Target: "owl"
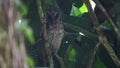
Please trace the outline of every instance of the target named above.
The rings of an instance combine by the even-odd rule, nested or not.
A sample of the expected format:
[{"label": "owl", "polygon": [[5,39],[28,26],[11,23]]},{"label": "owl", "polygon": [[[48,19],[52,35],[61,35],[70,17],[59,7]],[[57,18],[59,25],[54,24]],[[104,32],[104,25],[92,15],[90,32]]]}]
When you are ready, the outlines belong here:
[{"label": "owl", "polygon": [[57,54],[57,53],[60,48],[61,42],[63,38],[64,34],[64,29],[61,18],[61,12],[57,11],[47,11],[45,17],[46,15],[46,22],[47,20],[46,25],[48,40],[49,45],[50,43],[50,49],[52,53],[53,54]]}]

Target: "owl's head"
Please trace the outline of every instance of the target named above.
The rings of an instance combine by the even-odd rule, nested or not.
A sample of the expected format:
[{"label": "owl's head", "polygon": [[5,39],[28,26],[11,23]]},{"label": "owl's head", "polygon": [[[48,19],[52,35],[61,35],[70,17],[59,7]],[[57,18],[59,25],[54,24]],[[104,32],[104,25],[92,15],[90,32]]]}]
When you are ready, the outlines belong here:
[{"label": "owl's head", "polygon": [[46,24],[49,28],[49,26],[53,26],[59,23],[61,23],[61,12],[59,11],[47,11],[45,14],[46,19],[47,23]]}]

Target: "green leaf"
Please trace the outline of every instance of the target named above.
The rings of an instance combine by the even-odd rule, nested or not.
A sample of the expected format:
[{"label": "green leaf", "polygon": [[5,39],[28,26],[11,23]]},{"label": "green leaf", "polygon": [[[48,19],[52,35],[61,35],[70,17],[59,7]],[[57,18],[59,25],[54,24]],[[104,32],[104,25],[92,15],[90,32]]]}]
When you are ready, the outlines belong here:
[{"label": "green leaf", "polygon": [[101,28],[104,30],[111,30],[112,28],[111,24],[107,21],[104,21],[100,27]]},{"label": "green leaf", "polygon": [[23,31],[27,39],[29,40],[31,44],[35,44],[33,43],[35,42],[32,29],[30,27],[26,27],[26,29],[25,27]]},{"label": "green leaf", "polygon": [[107,68],[105,64],[101,61],[99,57],[97,56],[95,67],[96,68]]},{"label": "green leaf", "polygon": [[34,62],[32,58],[31,57],[27,57],[27,61],[29,66],[29,68],[34,68]]},{"label": "green leaf", "polygon": [[84,2],[83,4],[79,9],[82,15],[83,14],[88,12],[88,10],[86,6]]},{"label": "green leaf", "polygon": [[71,11],[70,16],[77,16],[81,15],[81,14],[78,8],[74,6],[74,5],[73,3]]},{"label": "green leaf", "polygon": [[24,4],[19,0],[15,0],[15,7],[19,8],[21,12],[22,17],[23,16],[26,16],[28,12],[28,9],[26,5]]},{"label": "green leaf", "polygon": [[16,30],[18,30],[23,31],[23,32],[25,36],[29,41],[31,44],[34,44],[35,40],[34,39],[33,32],[31,27],[29,27],[27,20],[22,20],[20,19],[15,22],[15,26]]},{"label": "green leaf", "polygon": [[69,61],[73,62],[74,60],[75,62],[76,52],[74,48],[72,48],[69,53],[68,57]]},{"label": "green leaf", "polygon": [[82,37],[83,36],[77,36],[77,40],[80,42]]},{"label": "green leaf", "polygon": [[102,23],[102,25],[108,28],[112,28],[109,22],[107,21],[106,21]]},{"label": "green leaf", "polygon": [[28,12],[28,10],[26,6],[27,5],[21,4],[20,8],[21,10],[21,14],[24,16],[26,16]]},{"label": "green leaf", "polygon": [[[88,13],[88,10],[84,2],[83,5],[79,8],[76,7],[74,2],[72,5],[72,7],[71,11],[70,16],[81,16],[85,13]],[[90,1],[90,2],[92,6],[93,9],[95,7],[95,3],[91,0]]]}]

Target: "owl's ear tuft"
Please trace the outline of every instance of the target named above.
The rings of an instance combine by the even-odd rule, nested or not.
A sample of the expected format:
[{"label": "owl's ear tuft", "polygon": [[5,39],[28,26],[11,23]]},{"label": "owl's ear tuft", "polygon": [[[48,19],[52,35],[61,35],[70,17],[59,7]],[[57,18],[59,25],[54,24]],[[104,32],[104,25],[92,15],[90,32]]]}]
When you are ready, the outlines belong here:
[{"label": "owl's ear tuft", "polygon": [[61,12],[59,11],[57,11],[57,13],[56,11],[54,15],[55,19],[56,20],[60,20],[61,16]]},{"label": "owl's ear tuft", "polygon": [[47,21],[51,21],[52,17],[52,15],[50,11],[46,11],[48,12],[45,12],[45,16]]}]

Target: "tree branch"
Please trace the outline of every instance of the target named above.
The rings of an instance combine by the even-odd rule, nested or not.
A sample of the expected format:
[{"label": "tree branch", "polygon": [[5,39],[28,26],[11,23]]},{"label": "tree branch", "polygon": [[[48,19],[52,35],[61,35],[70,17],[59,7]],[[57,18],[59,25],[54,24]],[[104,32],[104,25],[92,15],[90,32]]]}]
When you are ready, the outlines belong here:
[{"label": "tree branch", "polygon": [[[83,28],[77,26],[71,25],[73,24],[63,23],[66,28],[72,29],[73,29],[78,32],[82,32],[84,34],[88,37],[96,39],[98,38],[98,35],[95,34],[86,30]],[[78,35],[77,33],[76,35]],[[71,28],[71,27],[72,27],[73,28]]]},{"label": "tree branch", "polygon": [[97,5],[100,9],[105,15],[112,26],[117,35],[119,39],[120,42],[120,33],[118,29],[111,18],[110,17],[106,10],[98,0],[94,0],[95,4],[96,2],[96,7]]},{"label": "tree branch", "polygon": [[95,55],[100,44],[100,43],[101,42],[97,43],[90,55],[89,62],[88,60],[87,68],[91,68]]},{"label": "tree branch", "polygon": [[43,40],[45,41],[44,46],[46,50],[47,53],[50,66],[50,68],[54,68],[54,62],[53,61],[51,52],[49,42],[48,44],[48,39],[46,27],[46,21],[44,15],[44,14],[41,3],[42,1],[43,0],[39,1],[41,0],[37,0],[38,5],[39,9],[38,7],[40,19],[43,26]]},{"label": "tree branch", "polygon": [[95,30],[96,28],[98,35],[99,33],[99,40],[103,45],[112,59],[114,63],[115,63],[118,68],[119,68],[120,64],[120,62],[114,51],[110,45],[109,45],[107,40],[103,33],[102,29],[98,26],[101,26],[99,25],[99,21],[98,21],[97,17],[92,9],[91,5],[89,1],[90,0],[83,0],[87,7],[91,18],[95,27]]}]

